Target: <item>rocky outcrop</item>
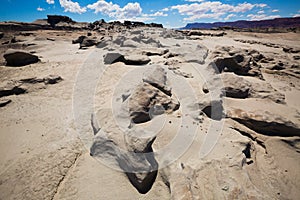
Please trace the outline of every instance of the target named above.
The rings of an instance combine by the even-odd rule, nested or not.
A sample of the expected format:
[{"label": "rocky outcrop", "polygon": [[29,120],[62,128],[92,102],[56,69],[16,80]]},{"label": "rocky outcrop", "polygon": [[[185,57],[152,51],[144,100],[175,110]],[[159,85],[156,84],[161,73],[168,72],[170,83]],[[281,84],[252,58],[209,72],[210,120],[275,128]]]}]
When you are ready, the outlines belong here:
[{"label": "rocky outcrop", "polygon": [[85,37],[80,43],[80,49],[81,49],[97,45],[99,42],[97,39],[98,38],[92,37]]},{"label": "rocky outcrop", "polygon": [[3,55],[6,61],[6,65],[9,66],[23,66],[35,63],[39,61],[39,57],[32,54],[22,50],[8,49]]},{"label": "rocky outcrop", "polygon": [[152,116],[150,116],[156,114],[161,114],[171,112],[177,110],[179,107],[179,102],[164,93],[158,89],[147,83],[143,83],[143,84],[136,88],[136,89],[133,93],[129,98],[129,110],[131,118],[134,123],[143,123],[148,121],[151,120]]},{"label": "rocky outcrop", "polygon": [[259,113],[247,112],[240,109],[235,109],[227,112],[226,116],[233,119],[258,133],[270,136],[278,136],[287,137],[296,136],[300,136],[300,126],[291,121],[288,120],[282,116],[278,116],[270,113],[269,112]]},{"label": "rocky outcrop", "polygon": [[233,47],[219,47],[213,54],[213,61],[210,65],[214,65],[218,68],[219,72],[233,72],[238,75],[249,76],[254,76],[261,77],[260,67],[261,67],[258,63],[258,61],[262,59],[263,57],[260,53],[254,50],[247,50],[237,49]]},{"label": "rocky outcrop", "polygon": [[[246,77],[236,75],[233,73],[223,73],[220,77],[222,81],[224,94],[227,97],[240,99],[253,98],[265,99],[269,99],[277,103],[284,104],[285,102],[285,95],[279,92],[273,88],[270,84],[265,81],[259,79],[254,81],[255,80],[249,79],[247,81]],[[214,82],[215,80],[213,79],[203,86],[203,92],[205,93],[209,93],[211,89],[212,90],[217,87],[215,83]]]},{"label": "rocky outcrop", "polygon": [[61,23],[59,22],[74,23],[74,21],[70,18],[66,16],[54,15],[47,15],[47,21],[51,26],[52,27],[54,28],[56,24]]},{"label": "rocky outcrop", "polygon": [[107,64],[112,64],[118,62],[122,62],[127,65],[144,65],[150,62],[151,61],[149,57],[144,55],[133,55],[125,56],[119,53],[113,52],[111,53],[107,53],[104,57],[104,63]]},{"label": "rocky outcrop", "polygon": [[128,102],[129,111],[131,119],[135,123],[143,123],[148,121],[152,119],[156,115],[166,113],[170,113],[178,109],[179,109],[180,103],[176,99],[172,97],[171,88],[167,84],[166,73],[164,69],[160,67],[158,67],[153,70],[153,72],[147,76],[143,78],[143,83],[136,88],[130,96]]},{"label": "rocky outcrop", "polygon": [[79,36],[77,39],[73,40],[72,39],[72,44],[76,44],[79,43],[80,47],[78,48],[82,49],[87,48],[89,47],[98,45],[103,38],[103,37],[99,40],[98,41],[97,37],[92,37],[91,35],[89,36]]}]

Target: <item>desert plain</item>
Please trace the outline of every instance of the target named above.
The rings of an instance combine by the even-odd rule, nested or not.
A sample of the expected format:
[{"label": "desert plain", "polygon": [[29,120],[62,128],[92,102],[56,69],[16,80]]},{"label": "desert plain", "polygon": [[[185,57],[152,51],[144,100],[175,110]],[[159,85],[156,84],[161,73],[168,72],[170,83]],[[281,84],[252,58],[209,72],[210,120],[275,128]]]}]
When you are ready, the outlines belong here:
[{"label": "desert plain", "polygon": [[228,30],[195,30],[181,31],[152,26],[102,25],[98,23],[99,28],[87,29],[55,28],[31,30],[5,29],[1,31],[0,101],[0,199],[194,199],[299,199],[300,193],[300,32],[259,33]]}]

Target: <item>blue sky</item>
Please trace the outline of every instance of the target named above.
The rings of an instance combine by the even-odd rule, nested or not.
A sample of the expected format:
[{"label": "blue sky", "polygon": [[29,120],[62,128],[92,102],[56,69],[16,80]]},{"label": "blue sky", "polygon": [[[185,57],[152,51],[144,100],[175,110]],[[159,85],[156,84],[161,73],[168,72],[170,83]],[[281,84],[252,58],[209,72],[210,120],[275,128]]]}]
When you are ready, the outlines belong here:
[{"label": "blue sky", "polygon": [[211,0],[150,0],[134,0],[130,1],[126,0],[39,0],[2,0],[0,10],[0,21],[20,21],[31,22],[37,19],[46,18],[46,14],[53,14],[66,15],[77,21],[86,21],[90,22],[104,18],[106,21],[119,20],[131,20],[162,23],[167,27],[181,27],[191,22],[207,22],[224,21],[247,20],[256,20],[280,17],[291,17],[300,16],[300,0],[262,0],[221,0],[217,1]]}]

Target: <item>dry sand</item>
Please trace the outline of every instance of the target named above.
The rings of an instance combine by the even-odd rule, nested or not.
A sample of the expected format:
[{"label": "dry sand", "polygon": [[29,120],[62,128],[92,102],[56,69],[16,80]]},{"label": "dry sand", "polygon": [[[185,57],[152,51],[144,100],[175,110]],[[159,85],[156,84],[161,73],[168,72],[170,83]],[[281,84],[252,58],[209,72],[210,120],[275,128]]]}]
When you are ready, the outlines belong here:
[{"label": "dry sand", "polygon": [[[222,37],[211,37],[205,36],[192,40],[178,32],[161,29],[146,29],[129,31],[105,37],[106,46],[99,48],[95,46],[80,50],[78,44],[72,44],[72,40],[87,32],[47,31],[31,31],[33,35],[25,36],[17,35],[18,43],[13,48],[23,48],[39,56],[40,62],[20,67],[5,66],[4,58],[1,56],[0,76],[1,84],[34,77],[43,78],[52,74],[60,76],[64,79],[57,84],[29,83],[22,85],[27,89],[27,93],[2,97],[12,101],[0,109],[0,199],[171,199],[298,199],[300,195],[300,103],[299,61],[294,58],[300,54],[283,52],[283,47],[300,49],[299,33],[244,33],[229,31]],[[231,86],[239,92],[243,87],[250,87],[250,95],[245,98],[223,97],[224,118],[220,120],[211,119],[203,110],[215,100],[211,92],[207,94],[203,91],[204,83],[216,75],[211,71],[209,63],[219,56],[220,51],[224,57],[227,52],[219,49],[229,45],[232,51],[241,49],[248,50],[254,49],[263,55],[274,60],[265,62],[259,60],[258,75],[242,75],[232,71],[224,71],[221,76],[243,77],[236,82],[222,83],[227,87]],[[133,130],[139,134],[146,130],[151,130],[157,135],[152,145],[158,165],[158,172],[153,182],[147,182],[142,186],[152,188],[145,194],[140,194],[112,156],[112,163],[100,158],[102,152],[90,152],[90,148],[94,141],[103,140],[102,134],[106,133],[109,139],[125,150],[136,150],[149,144],[149,140],[139,139],[132,143],[130,136],[124,136],[123,131]],[[140,124],[131,124],[129,114],[126,109],[128,99],[121,102],[122,95],[132,94],[154,67],[161,67],[165,70],[168,82],[164,84],[172,88],[172,96],[180,102],[180,108],[155,117],[150,121]],[[129,65],[119,62],[109,65],[104,65],[103,57],[109,52],[118,52],[126,56],[138,55],[149,49],[153,51],[167,49],[175,56],[155,55],[148,56],[151,61],[145,65]],[[92,112],[96,117],[96,126],[101,127],[94,137],[91,121]],[[281,61],[285,69],[277,70],[269,68]],[[163,149],[174,140],[175,149]],[[134,166],[136,161],[130,157],[125,161]],[[7,47],[3,45],[0,50],[3,55]],[[276,48],[264,43],[276,44],[280,47]],[[90,102],[94,104],[93,111],[89,110]],[[156,99],[158,104],[166,97]],[[257,41],[254,44],[240,41]],[[23,45],[28,43],[35,44],[27,47]],[[248,85],[244,86],[242,81],[248,81]],[[182,156],[180,149],[186,147]],[[93,31],[93,36],[102,37]],[[284,102],[277,102],[282,96]],[[93,97],[89,102],[85,102],[89,97]],[[133,99],[139,102],[143,100]],[[176,134],[182,133],[181,137]]]}]

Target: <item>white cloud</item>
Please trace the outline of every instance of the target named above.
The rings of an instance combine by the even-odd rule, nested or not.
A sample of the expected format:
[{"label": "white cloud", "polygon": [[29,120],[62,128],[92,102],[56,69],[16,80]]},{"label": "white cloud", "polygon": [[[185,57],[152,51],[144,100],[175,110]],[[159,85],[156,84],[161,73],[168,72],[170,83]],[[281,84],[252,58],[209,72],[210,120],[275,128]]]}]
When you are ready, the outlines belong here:
[{"label": "white cloud", "polygon": [[139,17],[125,18],[116,18],[113,20],[110,21],[114,21],[116,20],[121,22],[128,21],[132,21],[145,22],[149,22],[154,20],[156,18],[144,16],[137,16]]},{"label": "white cloud", "polygon": [[234,14],[230,14],[225,18],[223,19],[226,21],[227,21],[231,18],[237,16]]},{"label": "white cloud", "polygon": [[259,15],[254,14],[250,14],[246,16],[249,18],[251,19],[249,20],[261,20],[270,19],[279,18],[282,16],[278,15],[270,15],[270,16],[263,14],[257,14]]},{"label": "white cloud", "polygon": [[37,9],[37,11],[45,11],[45,9],[40,7],[40,5]]},{"label": "white cloud", "polygon": [[111,2],[108,3],[108,2],[101,0],[98,1],[92,4],[90,4],[86,7],[94,11],[96,14],[99,13],[106,15],[110,16],[108,17],[113,17],[115,16],[117,11],[120,10],[120,6]]},{"label": "white cloud", "polygon": [[228,13],[243,13],[251,10],[256,7],[262,8],[268,6],[265,4],[253,4],[244,2],[235,6],[229,4],[225,4],[219,1],[206,1],[208,2],[196,3],[188,4],[176,5],[171,7],[171,10],[178,10],[179,14],[189,16],[188,18],[184,18],[185,21],[192,21],[203,18],[207,18],[220,19],[220,17]]},{"label": "white cloud", "polygon": [[54,0],[47,0],[45,1],[49,4],[54,4],[55,3]]},{"label": "white cloud", "polygon": [[129,3],[123,7],[123,8],[119,10],[118,15],[118,16],[122,16],[126,18],[129,18],[136,17],[142,14],[142,9],[139,3],[135,2],[136,3]]},{"label": "white cloud", "polygon": [[279,10],[277,9],[272,10],[273,14],[275,12],[279,12]]},{"label": "white cloud", "polygon": [[169,8],[166,8],[162,9],[162,11],[167,12],[169,11]]},{"label": "white cloud", "polygon": [[110,2],[109,3],[103,0],[100,0],[92,4],[90,4],[86,7],[94,11],[96,14],[99,13],[106,15],[112,18],[125,19],[135,18],[142,15],[142,9],[139,3],[135,2],[136,3],[130,3],[126,4],[122,9],[118,4],[112,4],[114,3]]},{"label": "white cloud", "polygon": [[255,4],[256,7],[258,7],[262,8],[267,7],[267,4]]},{"label": "white cloud", "polygon": [[142,16],[150,16],[154,17],[163,16],[168,16],[168,14],[161,12],[158,11],[158,12],[151,14],[145,14]]},{"label": "white cloud", "polygon": [[262,14],[266,13],[262,10],[261,10],[256,13],[260,14]]},{"label": "white cloud", "polygon": [[294,15],[292,16],[294,17],[300,17],[300,14],[296,14]]},{"label": "white cloud", "polygon": [[70,0],[59,0],[61,7],[65,8],[64,9],[64,12],[68,12],[81,14],[86,12],[86,8],[85,7],[81,7],[78,2],[74,2]]}]

